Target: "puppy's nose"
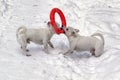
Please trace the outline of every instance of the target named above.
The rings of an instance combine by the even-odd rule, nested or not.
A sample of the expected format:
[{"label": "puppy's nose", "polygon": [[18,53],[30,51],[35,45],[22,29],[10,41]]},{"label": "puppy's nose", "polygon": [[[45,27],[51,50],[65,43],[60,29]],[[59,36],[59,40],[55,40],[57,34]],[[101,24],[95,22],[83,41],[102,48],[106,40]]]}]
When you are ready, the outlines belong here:
[{"label": "puppy's nose", "polygon": [[[60,30],[64,30],[63,28],[63,24],[60,28]],[[65,31],[63,32],[65,35]]]},{"label": "puppy's nose", "polygon": [[60,30],[63,30],[63,27],[60,27]]},{"label": "puppy's nose", "polygon": [[50,25],[52,23],[49,21],[48,20],[47,25]]}]

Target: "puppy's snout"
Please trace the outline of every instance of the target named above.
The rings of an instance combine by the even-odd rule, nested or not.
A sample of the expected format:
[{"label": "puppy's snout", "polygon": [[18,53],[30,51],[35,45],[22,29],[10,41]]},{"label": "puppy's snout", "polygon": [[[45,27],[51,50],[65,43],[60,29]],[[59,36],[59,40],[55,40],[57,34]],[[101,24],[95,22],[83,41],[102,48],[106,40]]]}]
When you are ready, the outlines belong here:
[{"label": "puppy's snout", "polygon": [[60,29],[63,30],[64,30],[63,34],[64,33],[65,34],[65,27],[62,25]]},{"label": "puppy's snout", "polygon": [[47,22],[48,27],[51,23],[50,20],[49,22]]},{"label": "puppy's snout", "polygon": [[63,30],[63,27],[61,27],[60,30]]},{"label": "puppy's snout", "polygon": [[72,32],[72,34],[75,34],[75,32]]},{"label": "puppy's snout", "polygon": [[68,31],[68,28],[66,28],[66,31]]},{"label": "puppy's snout", "polygon": [[65,34],[65,30],[63,33]]}]

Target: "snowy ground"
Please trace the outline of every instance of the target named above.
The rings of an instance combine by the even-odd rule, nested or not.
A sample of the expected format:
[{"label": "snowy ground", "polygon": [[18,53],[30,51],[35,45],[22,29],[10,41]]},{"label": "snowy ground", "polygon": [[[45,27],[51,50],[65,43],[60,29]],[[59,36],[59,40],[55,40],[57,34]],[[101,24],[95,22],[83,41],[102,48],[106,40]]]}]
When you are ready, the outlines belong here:
[{"label": "snowy ground", "polygon": [[[45,0],[0,0],[0,80],[120,80],[120,26],[120,1],[118,0]],[[71,55],[67,55],[67,57],[63,57],[63,55],[57,53],[66,51],[68,48],[68,40],[63,34],[59,35],[54,35],[52,39],[52,41],[55,47],[55,49],[53,49],[49,48],[50,52],[50,54],[46,54],[43,50],[43,46],[38,45],[34,44],[31,44],[27,47],[29,48],[32,55],[31,57],[27,57],[23,55],[22,55],[20,47],[16,40],[16,29],[21,25],[23,25],[34,28],[38,28],[45,25],[44,21],[48,21],[49,19],[49,14],[50,10],[55,7],[57,7],[61,9],[64,13],[66,17],[67,21],[67,25],[70,25],[76,28],[80,29],[80,34],[83,35],[90,35],[95,32],[98,31],[102,33],[105,38],[105,49],[104,53],[101,57],[97,57],[97,58],[92,56],[87,52],[77,52]],[[59,19],[57,19],[58,21],[59,23]]]}]

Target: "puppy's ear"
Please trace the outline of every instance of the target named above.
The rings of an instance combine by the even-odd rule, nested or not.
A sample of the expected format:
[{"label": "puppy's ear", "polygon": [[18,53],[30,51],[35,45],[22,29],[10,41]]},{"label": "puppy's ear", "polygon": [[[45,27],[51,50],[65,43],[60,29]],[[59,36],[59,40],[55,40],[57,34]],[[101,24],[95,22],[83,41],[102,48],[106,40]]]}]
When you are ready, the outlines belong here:
[{"label": "puppy's ear", "polygon": [[78,33],[80,31],[77,29],[74,30]]}]

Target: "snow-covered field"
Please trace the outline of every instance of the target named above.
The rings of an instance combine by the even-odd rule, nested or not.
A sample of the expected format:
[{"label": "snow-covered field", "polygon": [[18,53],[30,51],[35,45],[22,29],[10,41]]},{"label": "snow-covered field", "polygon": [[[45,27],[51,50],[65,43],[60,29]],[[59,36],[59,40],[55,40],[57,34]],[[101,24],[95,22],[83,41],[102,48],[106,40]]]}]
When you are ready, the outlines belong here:
[{"label": "snow-covered field", "polygon": [[[0,80],[120,80],[120,1],[118,0],[45,0],[0,0]],[[79,34],[84,35],[90,35],[95,32],[99,32],[102,33],[105,39],[105,46],[104,53],[102,56],[98,57],[91,56],[89,52],[75,52],[74,54],[68,55],[65,57],[61,54],[58,53],[63,52],[67,50],[69,46],[68,41],[65,35],[61,34],[62,35],[57,35],[55,34],[51,40],[55,47],[55,49],[53,49],[49,48],[50,54],[46,54],[43,50],[43,46],[34,44],[33,43],[28,46],[30,50],[29,54],[33,55],[29,57],[24,56],[21,52],[22,52],[19,45],[16,40],[16,30],[19,26],[23,25],[27,26],[31,28],[36,28],[43,27],[46,25],[43,21],[49,21],[49,16],[50,10],[55,7],[57,7],[61,9],[65,15],[67,20],[67,25],[70,25],[80,30]],[[57,21],[60,22],[59,18],[56,14]]]}]

